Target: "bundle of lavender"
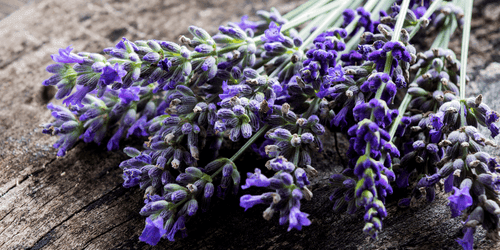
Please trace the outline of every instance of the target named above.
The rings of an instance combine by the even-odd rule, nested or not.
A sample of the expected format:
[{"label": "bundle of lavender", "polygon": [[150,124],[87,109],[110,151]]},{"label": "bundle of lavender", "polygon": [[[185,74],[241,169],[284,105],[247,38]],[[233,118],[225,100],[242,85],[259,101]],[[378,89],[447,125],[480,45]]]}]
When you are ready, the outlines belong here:
[{"label": "bundle of lavender", "polygon": [[[333,211],[355,213],[358,209],[364,211],[365,233],[376,239],[386,215],[385,199],[395,189],[412,190],[398,202],[400,206],[411,206],[423,199],[432,202],[439,184],[447,194],[452,217],[463,215],[464,221],[463,238],[456,241],[466,249],[473,249],[473,233],[480,224],[492,238],[499,239],[500,189],[499,165],[494,157],[483,151],[483,146],[497,146],[477,129],[480,125],[488,128],[493,138],[499,133],[498,114],[482,102],[482,97],[465,98],[466,66],[471,17],[472,0],[466,0],[465,12],[455,3],[438,0],[369,1],[311,0],[283,16],[275,9],[257,12],[258,22],[242,17],[241,22],[219,27],[219,33],[211,35],[201,28],[190,26],[191,37],[180,37],[179,42],[153,40],[132,42],[124,38],[114,47],[103,49],[104,54],[83,52],[75,54],[70,46],[51,56],[56,63],[48,66],[46,71],[55,74],[42,83],[58,87],[56,99],[63,99],[63,106],[48,104],[56,121],[43,125],[45,133],[61,137],[54,146],[62,158],[78,141],[101,143],[106,140],[108,150],[118,150],[122,139],[133,136],[145,139],[142,150],[126,146],[123,151],[131,158],[121,163],[125,188],[139,186],[145,193],[145,204],[139,213],[145,217],[145,228],[139,239],[154,246],[164,237],[173,242],[177,236],[186,237],[188,220],[200,210],[207,211],[214,193],[220,197],[237,194],[240,188],[261,187],[263,194],[241,196],[240,205],[246,210],[258,204],[265,204],[264,219],[269,220],[276,214],[280,225],[288,224],[288,231],[311,225],[307,212],[300,211],[301,201],[313,199],[308,178],[318,173],[311,164],[311,157],[323,148],[321,135],[328,129],[343,132],[349,139],[348,164],[342,172],[330,177]],[[270,160],[250,173],[241,173],[234,160],[251,150]],[[464,28],[461,60],[447,47],[451,35],[457,27]],[[417,52],[411,41],[416,36],[422,39],[427,35],[435,38],[428,51]],[[239,141],[246,142],[234,155],[224,155],[220,147]]]}]

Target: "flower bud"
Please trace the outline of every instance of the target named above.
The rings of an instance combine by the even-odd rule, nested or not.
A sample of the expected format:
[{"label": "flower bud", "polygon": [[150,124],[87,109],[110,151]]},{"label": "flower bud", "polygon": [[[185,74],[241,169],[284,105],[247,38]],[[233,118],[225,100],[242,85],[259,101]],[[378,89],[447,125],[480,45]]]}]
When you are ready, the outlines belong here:
[{"label": "flower bud", "polygon": [[498,204],[495,201],[491,200],[488,199],[483,205],[486,210],[490,213],[495,215],[499,215],[500,213],[500,208]]},{"label": "flower bud", "polygon": [[467,223],[464,225],[467,227],[475,227],[479,225],[483,222],[484,216],[484,211],[482,207],[481,206],[477,206],[469,216]]},{"label": "flower bud", "polygon": [[275,210],[270,207],[268,207],[263,213],[263,218],[266,220],[270,220],[272,217],[275,211]]},{"label": "flower bud", "polygon": [[296,134],[294,134],[293,133],[292,138],[290,142],[293,147],[297,147],[300,146],[301,142],[301,138]]},{"label": "flower bud", "polygon": [[309,201],[312,199],[313,195],[313,194],[305,185],[302,189],[302,193],[303,193],[305,199]]},{"label": "flower bud", "polygon": [[178,191],[174,191],[170,196],[170,197],[172,201],[172,202],[176,203],[182,200],[187,196],[187,192],[183,190],[176,190]]},{"label": "flower bud", "polygon": [[283,115],[289,114],[288,113],[288,112],[290,109],[290,105],[288,103],[284,103],[281,108],[281,111]]},{"label": "flower bud", "polygon": [[198,203],[196,199],[191,199],[183,206],[182,210],[185,210],[187,215],[190,216],[192,216],[197,212],[198,208]]},{"label": "flower bud", "polygon": [[163,200],[157,200],[159,201],[155,201],[147,203],[141,210],[140,213],[143,216],[148,216],[160,210],[166,209],[169,203],[167,201]]},{"label": "flower bud", "polygon": [[484,185],[479,182],[480,181],[475,180],[472,186],[472,190],[475,195],[479,197],[480,196],[485,194],[485,189]]},{"label": "flower bud", "polygon": [[454,169],[453,163],[449,162],[448,162],[438,171],[438,175],[442,178],[444,178],[448,176],[453,173]]}]

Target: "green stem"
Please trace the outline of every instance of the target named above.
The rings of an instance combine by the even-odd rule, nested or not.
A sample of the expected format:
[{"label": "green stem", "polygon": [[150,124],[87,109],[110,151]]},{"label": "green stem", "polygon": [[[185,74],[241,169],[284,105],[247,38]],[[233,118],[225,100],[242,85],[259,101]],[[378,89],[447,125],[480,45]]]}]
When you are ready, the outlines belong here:
[{"label": "green stem", "polygon": [[406,15],[409,5],[409,0],[404,0],[401,6],[400,12],[399,12],[397,21],[394,29],[394,33],[392,39],[392,41],[399,41],[399,38],[401,34],[401,30],[403,26],[403,24],[405,20]]},{"label": "green stem", "polygon": [[306,27],[302,28],[299,32],[299,36],[304,40],[308,37],[312,28],[320,24],[328,15],[329,14],[324,14],[322,15],[321,15],[312,20]]},{"label": "green stem", "polygon": [[311,10],[301,15],[292,21],[290,21],[284,24],[283,25],[281,30],[284,31],[288,30],[312,19],[318,16],[328,12],[338,7],[341,4],[338,2],[333,2],[323,6],[317,6]]},{"label": "green stem", "polygon": [[246,42],[242,42],[240,43],[234,44],[224,47],[220,49],[207,54],[196,54],[191,56],[192,59],[197,58],[205,57],[210,56],[217,56],[218,54],[222,54],[230,52],[234,50],[236,50],[241,46],[249,44]]},{"label": "green stem", "polygon": [[441,41],[441,43],[439,46],[443,48],[448,48],[448,46],[451,36],[452,32],[456,29],[457,24],[454,16],[451,16],[446,19],[448,19],[445,28],[445,32]]},{"label": "green stem", "polygon": [[[462,100],[460,104],[461,107],[459,113],[460,111],[460,117],[461,127],[463,127],[467,126],[466,118],[465,114],[466,110],[466,107],[465,100]],[[469,152],[468,147],[462,147],[462,159],[465,163],[466,161],[467,155],[469,155]],[[464,164],[466,171],[470,173],[471,171],[471,169],[469,168],[468,164]]]},{"label": "green stem", "polygon": [[[350,5],[352,3],[349,1],[344,1],[341,6],[336,9],[330,13],[328,18],[322,22],[320,26],[311,34],[309,36],[303,43],[301,47],[298,49],[303,50],[313,41],[314,37],[315,38],[325,30],[328,26],[328,25],[336,20],[341,17],[340,13]],[[354,0],[354,4],[358,5],[362,0]]]},{"label": "green stem", "polygon": [[467,62],[469,43],[470,37],[471,23],[473,0],[466,0],[465,13],[463,31],[462,43],[461,52],[461,58],[460,81],[460,99],[465,99],[465,92],[466,74]]},{"label": "green stem", "polygon": [[321,1],[317,0],[310,0],[296,8],[289,12],[283,15],[283,17],[287,19],[291,19],[295,17],[304,11],[309,9],[312,6],[318,3],[318,2],[322,2],[322,0]]},{"label": "green stem", "polygon": [[244,144],[229,160],[233,162],[257,139],[266,131],[269,126],[268,123],[261,128]]},{"label": "green stem", "polygon": [[283,68],[288,67],[289,64],[291,64],[291,62],[285,63],[285,62],[283,63],[276,68],[269,76],[269,77],[273,77],[277,75]]},{"label": "green stem", "polygon": [[398,115],[395,120],[394,120],[389,133],[390,134],[390,138],[393,138],[401,120],[406,109],[410,102],[412,98],[412,95],[407,93],[404,98],[398,110]]},{"label": "green stem", "polygon": [[346,44],[346,50],[344,50],[348,52],[350,51],[358,44],[359,44],[360,39],[363,33],[361,30],[360,30],[349,39],[349,40]]},{"label": "green stem", "polygon": [[181,205],[182,205],[189,199],[187,198],[191,198],[191,196],[186,196],[184,199],[169,207],[168,209],[171,210],[175,209]]},{"label": "green stem", "polygon": [[[233,163],[248,147],[266,131],[269,126],[270,125],[266,124],[255,133],[239,150],[229,159],[225,158],[229,161]],[[223,169],[223,167],[220,167],[217,171],[212,174],[211,177],[212,179],[220,173]]]},{"label": "green stem", "polygon": [[[295,149],[293,161],[293,165],[294,163],[295,168],[298,167],[299,156],[300,152],[300,146],[296,147]],[[296,133],[300,136],[302,132],[302,128],[299,128],[298,133]]]}]

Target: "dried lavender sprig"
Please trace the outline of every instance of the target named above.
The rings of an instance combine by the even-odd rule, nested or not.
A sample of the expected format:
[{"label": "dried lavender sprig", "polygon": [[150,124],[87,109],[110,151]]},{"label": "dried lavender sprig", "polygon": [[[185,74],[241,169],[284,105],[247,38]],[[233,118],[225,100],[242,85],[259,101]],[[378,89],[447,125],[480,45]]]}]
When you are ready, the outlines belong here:
[{"label": "dried lavender sprig", "polygon": [[[446,154],[437,165],[440,169],[432,175],[421,178],[417,186],[425,192],[427,189],[427,198],[431,201],[434,197],[434,185],[441,178],[446,178],[444,191],[449,192],[453,186],[455,193],[448,198],[453,217],[460,215],[462,211],[471,212],[464,228],[465,235],[463,239],[456,240],[466,249],[470,249],[473,245],[473,235],[476,226],[482,223],[487,230],[489,235],[498,238],[498,212],[498,190],[498,175],[496,174],[498,163],[486,153],[480,151],[480,145],[491,144],[484,136],[477,132],[478,118],[489,112],[490,121],[498,120],[498,115],[481,103],[482,99],[480,95],[478,98],[470,98],[466,100],[456,100],[448,101],[440,107],[438,113],[430,115],[432,123],[423,121],[422,125],[428,124],[432,129],[431,142],[436,142],[435,135],[439,135],[438,141],[443,135],[448,137],[439,143],[439,147],[443,148],[447,146]],[[454,28],[452,21],[453,17],[448,17],[446,26],[432,46],[442,46],[447,45],[450,33]],[[423,148],[427,142],[421,140],[414,142],[414,148]],[[403,157],[400,164],[407,163],[410,157]],[[499,129],[490,128],[494,137]],[[450,55],[446,57],[447,61],[456,60]],[[487,185],[493,192],[483,191]],[[440,54],[440,50],[436,50],[431,53]],[[437,88],[439,91],[443,84],[439,83]],[[481,161],[475,161],[477,154]],[[478,117],[474,116],[482,109]],[[460,189],[455,187],[460,184]],[[420,158],[420,162],[426,159]],[[403,203],[411,201],[407,199]],[[459,95],[457,90],[454,94]],[[426,168],[425,174],[429,173]],[[460,76],[466,78],[465,74]],[[429,143],[428,147],[434,144]],[[453,70],[458,71],[458,67]],[[417,191],[421,197],[421,192]],[[454,179],[458,180],[453,183]]]},{"label": "dried lavender sprig", "polygon": [[[366,223],[363,231],[375,238],[377,237],[377,232],[381,230],[382,226],[381,220],[387,215],[383,202],[384,195],[379,193],[373,179],[377,174],[382,181],[383,176],[386,183],[385,187],[381,187],[387,195],[388,182],[386,175],[394,175],[390,170],[382,171],[383,164],[371,158],[373,144],[367,140],[366,145],[365,154],[358,159],[355,170],[360,169],[361,173],[357,173],[359,179],[357,183],[355,192],[357,197],[356,202],[357,206],[361,206],[366,207],[365,219]],[[409,4],[409,0],[404,0],[401,7],[391,41],[399,43],[399,38]],[[375,120],[374,108],[370,112],[370,118],[360,121],[357,126],[358,131],[366,124],[372,124]],[[385,74],[390,74],[393,60],[392,52],[388,51],[384,71]],[[386,81],[382,81],[377,91],[373,100],[380,100],[383,92],[386,86]],[[378,130],[376,133],[384,133],[383,128],[370,128],[371,131]],[[374,173],[374,169],[379,169],[379,173]],[[366,188],[365,182],[371,183]],[[376,134],[379,138],[383,135]],[[364,180],[367,178],[372,180],[370,181]],[[381,159],[385,160],[384,154]],[[391,142],[391,137],[387,138]],[[384,186],[380,182],[379,186]],[[391,188],[388,192],[392,192]],[[369,210],[375,208],[375,210]]]},{"label": "dried lavender sprig", "polygon": [[[394,120],[389,132],[391,138],[394,140],[394,136],[404,114],[410,102],[413,97],[410,93],[407,92],[400,105],[398,109],[398,116]],[[442,0],[435,0],[431,5],[426,11],[425,13],[419,20],[410,34],[408,40],[411,40],[417,33],[421,26],[422,21],[425,20],[431,16],[439,5],[441,4]],[[440,32],[438,35],[436,40],[440,41],[441,34],[444,34],[443,38],[448,40],[451,36],[446,36],[447,33],[445,28],[445,32]],[[419,74],[417,72],[417,77]]]},{"label": "dried lavender sprig", "polygon": [[[70,48],[67,49],[61,52],[60,55],[53,55],[53,58],[61,63],[67,64],[68,63],[86,63],[86,59],[82,56],[88,56],[84,53],[81,53],[81,56],[75,54],[70,53]],[[193,59],[209,55],[215,55],[236,49],[242,46],[247,44],[245,43],[239,43],[239,44],[227,46],[217,51],[214,51],[208,54],[193,54],[192,57]],[[64,94],[57,94],[61,97],[68,94],[74,86],[75,77],[71,77],[76,74],[71,74],[71,72],[64,72],[64,79],[69,78],[74,79],[67,84],[65,84],[72,88],[68,89],[65,87],[60,89],[58,93],[64,90]],[[130,63],[123,59],[114,58],[109,61],[115,63]],[[126,45],[121,47],[127,47],[127,53],[133,53],[133,50],[128,51],[130,46],[128,41],[124,41],[123,44]],[[55,80],[46,81],[43,83],[52,84],[52,83],[56,84],[59,77]],[[104,58],[94,56],[93,60],[104,60]],[[284,28],[291,28],[298,23],[293,24],[293,23]],[[99,91],[103,92],[104,88],[100,87]],[[119,70],[123,71],[123,69],[117,69],[117,73]],[[82,98],[85,93],[81,94]],[[136,57],[135,61],[139,60]],[[118,76],[123,77],[123,74]],[[133,65],[134,62],[131,63]],[[105,76],[105,74],[102,75]],[[73,82],[73,84],[70,83]]]},{"label": "dried lavender sprig", "polygon": [[[298,223],[292,223],[292,221],[290,221],[290,225],[289,230],[292,228],[296,228],[300,229],[301,226],[310,223],[305,217],[308,217],[301,212],[297,212],[298,210],[297,205],[299,205],[298,201],[302,196],[302,194],[297,194],[297,192],[295,192],[295,196],[291,195],[296,199],[291,200],[288,204],[294,207],[294,212],[298,216],[292,216],[295,220],[299,219],[303,220],[302,222]],[[174,209],[187,202],[188,198],[185,198],[179,201],[181,202],[179,203],[172,207],[174,208]],[[184,222],[185,221],[181,220],[178,225],[177,228],[183,231]],[[148,230],[151,229],[151,224],[154,224],[154,222],[150,220],[152,219],[148,217],[149,221],[146,227]],[[278,74],[280,70],[276,69],[273,73],[274,74]],[[296,188],[291,185],[289,186],[293,188],[293,191],[298,191],[297,188]],[[310,108],[311,108],[317,105],[313,105],[314,101],[311,103]],[[267,199],[271,196],[264,196],[263,199]],[[288,188],[285,189],[279,189],[285,191],[287,190],[292,191]],[[305,113],[305,116],[308,116],[309,111]],[[283,175],[283,178],[288,178],[287,175]],[[297,160],[295,159],[299,159],[295,155],[294,160],[295,161]],[[461,113],[461,116],[464,117],[464,113]],[[298,134],[299,136],[303,133],[299,132]],[[298,148],[296,148],[296,152],[299,152]],[[281,67],[285,67],[283,63]],[[302,179],[304,177],[300,175],[299,175]],[[269,200],[265,200],[265,202],[269,202]],[[317,98],[313,99],[316,100],[320,100]],[[301,128],[298,130],[300,131],[303,129]],[[280,197],[275,195],[274,195],[274,197]],[[274,204],[274,199],[272,200],[273,204]],[[277,200],[276,204],[280,202],[278,201]],[[251,202],[249,203],[244,203],[247,204],[251,204]],[[293,165],[297,166],[297,163]],[[230,169],[235,169],[231,167],[230,167]],[[299,176],[295,178],[299,179]],[[250,202],[246,200],[245,200],[245,202]],[[269,212],[267,214],[269,217]],[[242,150],[238,151],[240,152],[241,151],[242,153]],[[219,169],[223,169],[224,168],[219,168]],[[219,171],[220,174],[220,171],[224,171],[222,170]],[[279,181],[281,180],[275,179]],[[301,184],[296,183],[299,185]],[[290,178],[293,179],[293,178],[294,177]],[[235,47],[231,48],[232,49]],[[281,219],[280,222],[281,224]]]}]

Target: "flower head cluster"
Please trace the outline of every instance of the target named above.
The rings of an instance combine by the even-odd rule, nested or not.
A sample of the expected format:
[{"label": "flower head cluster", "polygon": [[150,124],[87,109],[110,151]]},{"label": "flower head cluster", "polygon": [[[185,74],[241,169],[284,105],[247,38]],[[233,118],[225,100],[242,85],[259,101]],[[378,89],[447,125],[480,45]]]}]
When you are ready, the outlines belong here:
[{"label": "flower head cluster", "polygon": [[[300,211],[300,200],[304,197],[303,192],[309,192],[307,188],[303,191],[294,184],[294,179],[304,187],[304,181],[308,182],[304,170],[294,171],[294,164],[286,161],[286,159],[281,159],[270,164],[274,165],[274,169],[282,169],[271,178],[264,177],[259,169],[255,169],[255,173],[249,173],[245,185],[241,187],[245,189],[252,186],[268,188],[275,191],[254,196],[250,195],[243,195],[240,199],[240,205],[246,209],[258,204],[265,204],[270,206],[264,212],[263,217],[267,220],[271,219],[275,211],[280,213],[279,223],[282,225],[289,222],[288,232],[293,228],[301,230],[302,226],[308,226],[312,222],[307,218],[308,214]],[[294,172],[295,178],[290,174]],[[285,166],[290,164],[292,166]]]}]

